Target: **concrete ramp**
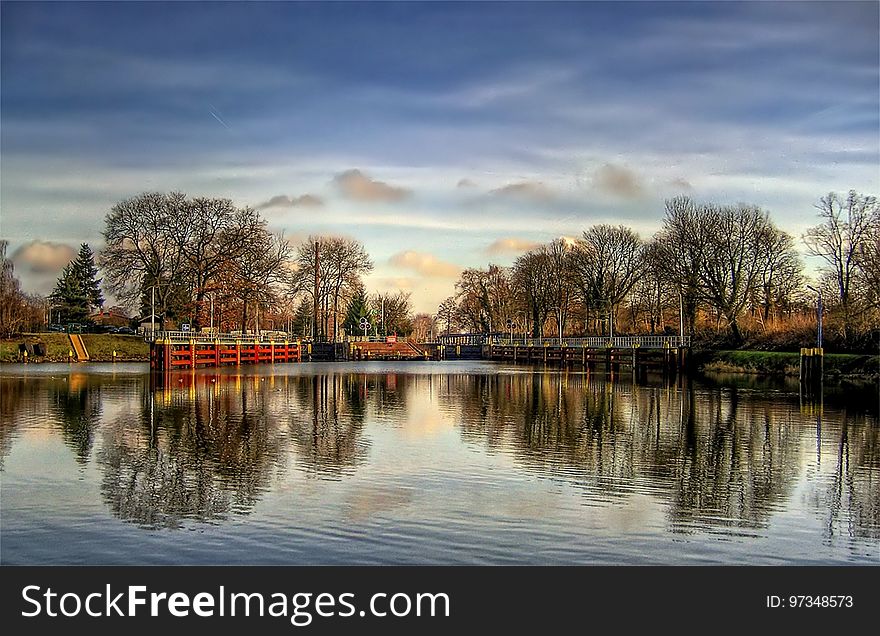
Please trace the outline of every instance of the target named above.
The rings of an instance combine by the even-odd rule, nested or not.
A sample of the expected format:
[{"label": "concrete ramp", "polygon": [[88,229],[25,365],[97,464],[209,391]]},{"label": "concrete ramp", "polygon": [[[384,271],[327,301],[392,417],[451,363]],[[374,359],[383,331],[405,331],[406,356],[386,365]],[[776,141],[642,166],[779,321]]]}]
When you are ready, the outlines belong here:
[{"label": "concrete ramp", "polygon": [[78,361],[89,361],[89,355],[80,335],[72,333],[68,335],[73,349],[75,353]]}]

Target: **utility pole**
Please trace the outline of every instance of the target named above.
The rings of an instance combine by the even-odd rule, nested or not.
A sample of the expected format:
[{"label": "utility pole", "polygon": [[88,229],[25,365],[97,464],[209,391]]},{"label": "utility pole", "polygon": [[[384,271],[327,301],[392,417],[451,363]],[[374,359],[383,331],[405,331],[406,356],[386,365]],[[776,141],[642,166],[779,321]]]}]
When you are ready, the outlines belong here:
[{"label": "utility pole", "polygon": [[319,302],[319,242],[315,241],[314,289],[314,311],[312,336],[313,340],[317,340],[318,326]]}]

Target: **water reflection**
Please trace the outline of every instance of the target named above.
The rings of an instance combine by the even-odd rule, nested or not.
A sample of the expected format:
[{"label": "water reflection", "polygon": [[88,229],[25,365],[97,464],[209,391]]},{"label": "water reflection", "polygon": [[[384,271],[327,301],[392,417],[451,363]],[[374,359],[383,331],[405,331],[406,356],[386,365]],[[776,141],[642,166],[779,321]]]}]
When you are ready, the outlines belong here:
[{"label": "water reflection", "polygon": [[284,388],[279,390],[279,399],[288,409],[285,418],[297,449],[296,459],[299,465],[315,476],[329,478],[336,478],[351,473],[367,456],[369,445],[363,438],[367,410],[370,400],[375,404],[384,404],[382,397],[389,394],[383,390],[381,379],[355,375],[286,376],[282,378]]},{"label": "water reflection", "polygon": [[[637,493],[649,493],[667,500],[670,529],[679,533],[698,529],[761,528],[767,524],[772,514],[786,505],[803,471],[802,450],[805,436],[813,435],[811,415],[803,413],[797,395],[769,396],[743,390],[738,387],[642,386],[632,383],[611,383],[581,374],[553,374],[537,373],[449,377],[440,402],[460,418],[463,438],[491,450],[512,452],[525,467],[551,479],[564,479],[582,489],[588,502],[611,501]],[[880,523],[878,500],[878,427],[867,420],[862,407],[853,405],[856,412],[826,426],[824,445],[833,445],[835,436],[840,434],[840,454],[829,500],[817,506],[831,515],[830,527],[836,526],[842,507],[855,535],[876,537]]]},{"label": "water reflection", "polygon": [[141,385],[144,395],[137,412],[122,412],[104,427],[102,444],[98,458],[103,470],[101,492],[115,516],[148,527],[178,527],[185,518],[213,522],[223,519],[231,512],[246,514],[251,511],[268,488],[274,472],[283,469],[287,442],[275,414],[277,402],[258,377],[256,382],[217,382],[211,375],[175,375],[178,382],[152,391],[146,381]]},{"label": "water reflection", "polygon": [[[320,493],[336,484],[353,483],[334,503],[309,500],[330,523],[367,524],[377,517],[403,515],[422,501],[412,473],[396,470],[401,463],[430,474],[430,479],[461,479],[451,473],[475,460],[481,473],[474,489],[492,478],[483,461],[490,456],[516,473],[572,491],[577,510],[606,509],[645,500],[660,508],[663,531],[681,534],[710,533],[744,537],[765,535],[775,514],[804,509],[821,527],[827,546],[841,536],[880,541],[880,428],[874,408],[857,394],[844,403],[838,395],[820,404],[805,404],[790,388],[750,383],[683,383],[678,386],[627,381],[608,382],[604,376],[480,366],[475,372],[443,373],[443,365],[420,367],[419,373],[363,371],[334,365],[310,369],[293,364],[277,375],[261,370],[176,373],[161,381],[139,372],[120,375],[71,372],[62,375],[0,376],[0,462],[6,462],[26,431],[48,432],[63,441],[78,466],[98,468],[96,491],[113,517],[149,529],[225,523],[235,516],[252,516],[271,492],[301,489],[305,479]],[[542,510],[543,500],[522,501],[522,510]],[[449,467],[433,464],[437,457],[449,457]],[[295,520],[298,510],[274,511]],[[424,520],[443,526],[441,518]]]}]

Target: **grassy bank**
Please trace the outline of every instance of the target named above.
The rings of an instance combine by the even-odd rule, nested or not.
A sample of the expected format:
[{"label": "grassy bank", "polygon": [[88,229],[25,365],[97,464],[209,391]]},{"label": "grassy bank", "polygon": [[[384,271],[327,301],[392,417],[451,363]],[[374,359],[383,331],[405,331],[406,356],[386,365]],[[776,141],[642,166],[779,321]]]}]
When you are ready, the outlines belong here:
[{"label": "grassy bank", "polygon": [[[112,361],[114,350],[117,354],[116,359],[120,361],[145,361],[149,359],[149,347],[140,336],[105,334],[82,334],[83,341],[92,361]],[[42,333],[38,334],[24,334],[16,338],[0,341],[0,362],[20,362],[19,345],[23,343],[42,343],[46,350],[46,357],[32,359],[33,362],[48,361],[67,361],[71,346],[68,335],[63,333]]]},{"label": "grassy bank", "polygon": [[[692,360],[698,370],[703,372],[726,373],[742,373],[764,375],[799,376],[799,352],[778,352],[735,350],[721,350],[717,351],[701,350],[693,352]],[[856,377],[875,378],[880,376],[880,356],[855,354],[826,354],[824,360],[824,368],[826,377]]]}]

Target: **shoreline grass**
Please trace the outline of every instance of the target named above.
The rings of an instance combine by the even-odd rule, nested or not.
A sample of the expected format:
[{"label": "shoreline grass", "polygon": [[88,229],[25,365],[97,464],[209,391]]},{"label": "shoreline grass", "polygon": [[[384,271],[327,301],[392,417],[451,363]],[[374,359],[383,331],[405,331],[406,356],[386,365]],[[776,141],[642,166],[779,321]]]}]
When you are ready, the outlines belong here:
[{"label": "shoreline grass", "polygon": [[[119,361],[149,361],[149,345],[139,336],[108,334],[82,334],[82,339],[92,361],[103,362],[114,360],[113,351],[117,354],[115,359]],[[68,335],[64,333],[39,333],[37,334],[23,334],[15,338],[0,340],[0,362],[22,362],[19,352],[19,345],[23,343],[35,344],[40,343],[45,346],[47,356],[31,358],[29,362],[67,362],[72,349]]]}]

